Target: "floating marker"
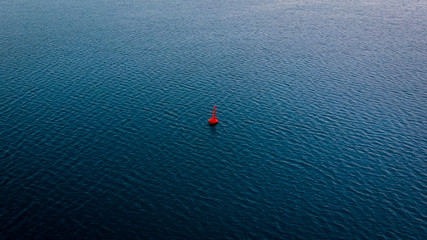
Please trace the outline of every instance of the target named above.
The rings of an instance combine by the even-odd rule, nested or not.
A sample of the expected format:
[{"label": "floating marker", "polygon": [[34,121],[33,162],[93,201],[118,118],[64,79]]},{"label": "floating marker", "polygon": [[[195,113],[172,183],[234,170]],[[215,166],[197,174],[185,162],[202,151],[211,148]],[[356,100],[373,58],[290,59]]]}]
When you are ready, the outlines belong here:
[{"label": "floating marker", "polygon": [[209,125],[213,125],[212,126],[217,124],[218,122],[217,118],[215,116],[216,112],[215,108],[217,107],[215,105],[213,108],[212,115],[212,119],[211,117],[208,121]]}]

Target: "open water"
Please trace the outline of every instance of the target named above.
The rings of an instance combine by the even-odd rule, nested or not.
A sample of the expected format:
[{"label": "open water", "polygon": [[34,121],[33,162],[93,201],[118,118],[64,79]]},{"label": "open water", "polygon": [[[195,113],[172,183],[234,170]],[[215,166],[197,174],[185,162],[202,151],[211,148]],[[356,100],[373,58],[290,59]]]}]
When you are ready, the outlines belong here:
[{"label": "open water", "polygon": [[[291,1],[281,0],[128,0],[85,1],[81,0],[1,0],[0,8],[0,239],[427,239],[427,1],[369,0]],[[219,125],[211,127],[206,123],[215,104]]]}]

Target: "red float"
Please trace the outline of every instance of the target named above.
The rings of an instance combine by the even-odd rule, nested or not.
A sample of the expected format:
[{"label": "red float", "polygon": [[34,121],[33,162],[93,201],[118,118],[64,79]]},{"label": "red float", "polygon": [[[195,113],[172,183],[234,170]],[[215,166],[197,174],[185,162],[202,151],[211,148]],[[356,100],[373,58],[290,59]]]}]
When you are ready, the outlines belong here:
[{"label": "red float", "polygon": [[218,122],[218,120],[215,116],[216,112],[215,108],[216,110],[216,106],[213,107],[212,116],[213,117],[208,120],[209,125],[213,125],[212,126],[217,124]]}]

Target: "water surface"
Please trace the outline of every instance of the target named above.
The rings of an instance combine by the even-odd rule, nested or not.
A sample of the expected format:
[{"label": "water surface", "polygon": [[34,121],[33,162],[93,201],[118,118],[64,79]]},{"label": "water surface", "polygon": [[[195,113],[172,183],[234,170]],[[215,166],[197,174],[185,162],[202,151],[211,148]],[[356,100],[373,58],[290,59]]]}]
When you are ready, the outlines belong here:
[{"label": "water surface", "polygon": [[[427,239],[427,233],[427,52],[427,5],[425,1],[281,1],[277,0],[193,1],[72,1],[58,0],[6,1],[0,4],[0,239],[362,239]],[[206,123],[215,104],[219,125],[211,127]]]}]

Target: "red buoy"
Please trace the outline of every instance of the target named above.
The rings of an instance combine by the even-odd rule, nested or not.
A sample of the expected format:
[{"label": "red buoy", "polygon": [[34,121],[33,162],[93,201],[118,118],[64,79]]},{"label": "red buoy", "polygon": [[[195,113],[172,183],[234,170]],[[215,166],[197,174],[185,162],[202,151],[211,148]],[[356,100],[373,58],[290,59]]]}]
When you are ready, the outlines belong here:
[{"label": "red buoy", "polygon": [[217,124],[218,122],[217,118],[215,116],[216,112],[215,108],[217,107],[215,105],[213,108],[212,115],[212,119],[211,117],[208,121],[209,125],[213,125],[212,126]]}]

